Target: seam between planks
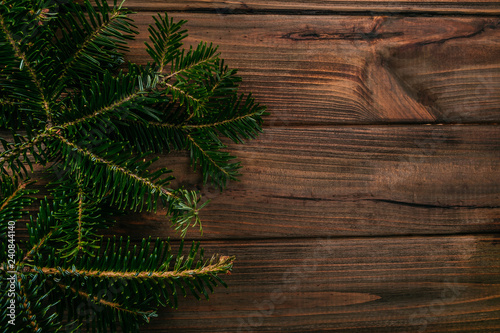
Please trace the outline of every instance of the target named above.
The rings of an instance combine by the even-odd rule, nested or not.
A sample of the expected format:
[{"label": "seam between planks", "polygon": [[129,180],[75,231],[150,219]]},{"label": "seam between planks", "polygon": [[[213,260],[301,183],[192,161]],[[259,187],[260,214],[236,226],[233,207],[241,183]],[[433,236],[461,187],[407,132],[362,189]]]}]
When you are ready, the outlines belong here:
[{"label": "seam between planks", "polygon": [[[338,240],[375,239],[408,239],[431,238],[443,238],[466,237],[471,236],[489,238],[500,238],[500,233],[493,231],[490,232],[483,231],[479,232],[455,233],[431,234],[432,233],[399,235],[392,234],[372,235],[330,236],[321,236],[313,237],[315,236],[293,237],[271,237],[249,238],[184,238],[185,243],[190,241],[199,242],[203,245],[209,243],[241,242],[251,241],[256,242],[262,241],[279,242],[295,241],[298,242],[306,240],[315,240],[319,239],[328,240]],[[169,242],[181,242],[180,238],[169,237]],[[142,238],[135,239],[131,237],[131,242],[138,242],[142,241]],[[112,235],[104,234],[104,236],[108,237]]]},{"label": "seam between planks", "polygon": [[428,17],[470,17],[481,16],[494,17],[500,15],[500,5],[496,6],[488,6],[493,8],[489,10],[471,9],[465,9],[455,8],[449,11],[441,10],[421,10],[417,9],[401,10],[382,10],[378,9],[368,10],[364,9],[356,10],[293,10],[271,9],[236,9],[214,8],[204,8],[188,9],[182,10],[159,7],[125,6],[125,7],[133,11],[146,13],[147,12],[155,13],[159,12],[178,13],[185,13],[208,14],[228,16],[231,15],[252,15],[259,16],[272,15],[295,16],[390,16]]}]

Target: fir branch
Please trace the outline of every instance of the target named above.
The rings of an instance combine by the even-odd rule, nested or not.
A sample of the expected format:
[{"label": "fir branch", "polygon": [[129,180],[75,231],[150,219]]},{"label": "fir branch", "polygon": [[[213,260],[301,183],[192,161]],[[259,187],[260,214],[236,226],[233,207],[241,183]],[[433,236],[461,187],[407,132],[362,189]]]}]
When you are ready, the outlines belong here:
[{"label": "fir branch", "polygon": [[223,173],[226,177],[230,178],[231,176],[229,172],[221,165],[219,161],[215,161],[212,156],[208,153],[208,151],[201,147],[199,143],[195,140],[193,138],[191,135],[187,135],[187,137],[191,143],[198,151],[202,153],[202,154],[210,163],[212,165],[218,170]]},{"label": "fir branch", "polygon": [[34,147],[36,144],[41,143],[41,141],[45,138],[49,137],[51,135],[47,132],[42,132],[44,133],[39,134],[28,141],[20,144],[15,144],[13,150],[8,150],[0,154],[0,165],[7,160],[13,158],[14,156],[22,154],[22,152],[26,151]]},{"label": "fir branch", "polygon": [[184,97],[192,102],[196,105],[200,104],[203,100],[204,99],[199,98],[180,88],[170,83],[166,82],[161,82],[166,86],[173,91],[174,91],[180,94]]},{"label": "fir branch", "polygon": [[20,183],[12,193],[12,194],[5,198],[1,206],[0,207],[0,212],[2,212],[13,200],[17,198],[18,194],[23,191],[26,187],[28,183],[29,182],[24,182]]},{"label": "fir branch", "polygon": [[54,232],[52,229],[48,234],[44,235],[38,242],[38,243],[33,246],[26,254],[23,258],[20,264],[20,266],[22,266],[32,259],[32,256],[40,250],[44,245],[52,236]]},{"label": "fir branch", "polygon": [[[170,73],[166,76],[165,76],[163,80],[167,81],[172,78],[183,75],[183,74],[187,74],[192,70],[198,67],[202,67],[211,64],[209,63],[213,63],[218,60],[220,54],[215,52],[217,50],[215,49],[213,53],[194,62],[186,67],[182,67]],[[162,70],[159,71],[162,72]]]},{"label": "fir branch", "polygon": [[150,26],[148,30],[150,34],[150,39],[154,45],[150,46],[146,41],[147,51],[159,67],[158,73],[162,73],[165,66],[166,65],[179,54],[179,48],[182,44],[182,40],[187,37],[186,30],[180,31],[181,27],[187,22],[183,20],[176,23],[166,15],[163,18],[159,13],[157,17],[153,17],[156,27]]},{"label": "fir branch", "polygon": [[52,204],[45,198],[40,203],[39,210],[36,222],[35,223],[30,215],[30,223],[27,223],[26,226],[29,236],[28,242],[25,243],[27,247],[32,246],[25,254],[18,267],[22,267],[29,262],[27,261],[32,261],[33,257],[40,254],[44,248],[44,250],[51,247],[47,244],[51,241],[53,236],[58,233],[58,227],[57,222],[54,218],[53,214],[53,210],[57,210],[58,206],[54,201]]},{"label": "fir branch", "polygon": [[63,258],[79,257],[83,254],[88,254],[92,255],[92,252],[97,245],[94,244],[103,237],[98,234],[97,230],[107,228],[112,221],[112,216],[121,212],[111,207],[107,198],[95,198],[86,188],[82,180],[83,175],[80,172],[71,177],[68,173],[58,180],[48,185],[54,192],[54,198],[56,202],[60,202],[53,213],[54,223],[58,226],[52,230],[57,231],[57,237],[54,237],[54,241],[58,246],[58,253]]},{"label": "fir branch", "polygon": [[70,88],[83,78],[87,81],[91,77],[98,76],[109,69],[114,69],[123,62],[121,51],[127,50],[126,41],[134,38],[133,36],[137,33],[134,29],[135,27],[127,16],[131,12],[121,7],[123,3],[117,5],[116,0],[111,7],[105,0],[97,0],[93,1],[85,0],[80,3],[69,2],[62,5],[66,13],[60,15],[61,19],[57,21],[60,32],[55,44],[59,52],[57,56],[66,60],[60,71],[61,82],[66,84],[69,78]]},{"label": "fir branch", "polygon": [[155,184],[151,181],[145,178],[141,177],[127,169],[118,165],[95,154],[88,150],[84,149],[76,144],[71,142],[59,134],[51,136],[68,147],[74,152],[83,156],[97,163],[103,164],[107,169],[115,171],[120,173],[146,186],[151,190],[157,191],[163,195],[177,199],[180,199],[170,191],[162,187]]},{"label": "fir branch", "polygon": [[205,184],[210,180],[212,184],[216,185],[222,190],[226,185],[229,180],[236,180],[239,174],[237,169],[241,168],[241,162],[235,161],[235,157],[224,151],[226,147],[215,134],[208,131],[197,130],[187,134],[188,144],[188,149],[190,152],[191,163],[193,167],[200,166]]},{"label": "fir branch", "polygon": [[93,119],[101,115],[104,115],[112,111],[113,111],[140,96],[144,91],[136,90],[136,91],[116,101],[110,105],[103,107],[95,111],[91,114],[82,117],[73,121],[67,122],[57,126],[57,128],[64,129],[68,128]]},{"label": "fir branch", "polygon": [[[32,172],[32,163],[28,160],[27,154],[31,153],[35,157],[35,161],[44,165],[44,161],[40,159],[41,155],[34,155],[34,148],[39,144],[43,143],[43,139],[50,137],[49,133],[44,131],[44,132],[32,138],[27,141],[20,144],[11,144],[12,148],[7,150],[0,154],[0,171],[5,174],[9,174],[3,166],[5,162],[10,162],[14,161],[19,158],[23,155],[25,160],[28,164]],[[11,164],[11,170],[16,172],[20,177],[22,175],[21,171],[24,171],[27,176],[27,172],[23,164],[19,163],[24,167],[16,171]]]},{"label": "fir branch", "polygon": [[65,63],[61,74],[61,77],[63,80],[67,72],[77,61],[83,53],[88,46],[103,32],[113,23],[113,20],[120,16],[120,9],[111,12],[107,21],[102,22],[102,24],[89,35],[86,38],[79,46],[79,48],[75,50],[73,56],[69,58],[72,59]]},{"label": "fir branch", "polygon": [[[215,129],[220,126],[232,123],[237,123],[238,121],[250,119],[258,115],[262,114],[261,110],[228,119],[211,123],[196,123],[192,124],[188,123],[176,124],[171,123],[153,122],[154,121],[147,122],[147,125],[150,126],[162,128],[172,128],[192,130],[193,129],[199,129],[210,128]],[[128,121],[131,123],[135,124],[144,123],[139,121]]]},{"label": "fir branch", "polygon": [[51,111],[49,105],[48,99],[45,95],[43,87],[41,81],[38,77],[36,72],[25,53],[19,48],[11,31],[9,30],[1,13],[0,14],[0,28],[6,37],[12,49],[14,54],[17,58],[21,60],[20,68],[26,68],[31,77],[32,82],[34,83],[37,89],[42,102],[41,105],[45,111],[47,119],[49,125],[51,122]]},{"label": "fir branch", "polygon": [[193,278],[194,276],[209,275],[215,275],[221,273],[226,273],[232,268],[232,264],[234,257],[221,256],[216,263],[198,268],[185,270],[163,271],[125,271],[125,272],[118,270],[89,270],[73,268],[69,269],[56,268],[52,267],[40,267],[28,268],[25,272],[32,273],[41,272],[46,275],[51,276],[69,276],[69,275],[99,278],[122,279],[126,280],[135,279],[164,279],[187,278]]},{"label": "fir branch", "polygon": [[[195,191],[167,188],[173,178],[167,167],[152,171],[152,164],[160,158],[154,154],[172,149],[189,151],[192,165],[200,166],[205,184],[208,179],[222,188],[229,179],[236,179],[240,165],[226,150],[222,136],[237,142],[258,136],[264,111],[250,96],[242,104],[243,96],[237,94],[239,78],[224,65],[217,50],[212,44],[201,43],[195,48],[182,50],[182,41],[188,34],[181,28],[185,21],[176,22],[161,14],[149,28],[151,44],[146,49],[154,62],[144,66],[129,63],[128,69],[118,71],[129,41],[137,33],[127,10],[115,0],[108,5],[107,0],[55,1],[6,0],[0,3],[0,126],[9,137],[0,139],[4,149],[0,154],[0,231],[7,234],[7,242],[0,242],[0,275],[5,276],[7,271],[16,270],[20,287],[16,292],[18,310],[16,314],[33,331],[57,332],[62,330],[62,317],[71,331],[83,328],[99,332],[116,332],[118,323],[124,333],[137,332],[142,321],[154,316],[156,307],[170,305],[177,307],[177,295],[189,291],[197,298],[208,295],[220,283],[225,286],[219,275],[231,273],[234,257],[214,256],[209,260],[203,260],[203,250],[194,242],[186,258],[182,254],[182,242],[177,256],[172,255],[169,242],[158,240],[153,244],[145,239],[140,246],[130,247],[130,237],[125,244],[100,235],[99,231],[104,228],[126,209],[156,211],[158,206],[166,208],[175,229],[183,240],[189,228],[197,226],[202,230],[200,211],[208,202]],[[34,169],[33,164],[44,166],[48,164],[48,170],[55,178],[48,188],[48,197],[40,201],[38,215],[26,223],[28,240],[21,244],[13,244],[14,225],[26,207],[34,204],[27,181],[21,182]],[[91,304],[91,318],[80,312],[81,299]],[[6,323],[0,322],[0,332],[9,329]],[[106,290],[106,299],[99,293]]]},{"label": "fir branch", "polygon": [[193,124],[179,125],[183,128],[190,129],[196,129],[211,128],[215,129],[220,126],[238,122],[242,120],[247,120],[251,119],[256,116],[262,114],[262,110],[257,111],[232,118],[214,122],[210,123]]},{"label": "fir branch", "polygon": [[[150,121],[151,122],[147,122],[147,126],[150,127],[164,128],[173,129],[182,129],[186,127],[181,124],[177,124],[167,123],[156,122]],[[142,123],[144,122],[135,121],[131,121],[129,122],[137,125]]]},{"label": "fir branch", "polygon": [[147,317],[148,318],[155,314],[154,310],[146,311],[142,311],[138,309],[129,309],[122,306],[118,303],[105,300],[96,296],[91,295],[81,290],[77,290],[73,287],[64,284],[60,282],[56,285],[64,291],[69,289],[73,294],[93,303],[108,307],[118,311],[130,314],[137,316]]},{"label": "fir branch", "polygon": [[24,311],[26,311],[26,315],[29,323],[26,327],[30,327],[33,332],[37,333],[41,331],[42,330],[36,320],[36,316],[31,310],[31,305],[29,301],[28,300],[28,294],[26,291],[26,287],[21,277],[18,277],[18,283],[20,287],[19,294],[20,292],[20,297],[23,299],[23,303]]}]

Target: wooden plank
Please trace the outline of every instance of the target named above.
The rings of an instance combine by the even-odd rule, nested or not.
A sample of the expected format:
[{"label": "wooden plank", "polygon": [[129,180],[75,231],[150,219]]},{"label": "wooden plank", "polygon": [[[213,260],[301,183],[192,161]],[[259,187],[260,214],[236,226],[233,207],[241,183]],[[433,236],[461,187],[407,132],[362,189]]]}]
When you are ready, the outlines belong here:
[{"label": "wooden plank", "polygon": [[[273,237],[300,237],[475,233],[500,231],[500,126],[435,126],[417,125],[412,126],[357,126],[304,128],[300,127],[270,128],[257,140],[245,145],[233,146],[232,151],[241,158],[243,165],[241,182],[232,182],[223,193],[208,186],[203,187],[203,196],[213,200],[201,213],[206,239],[258,239]],[[137,237],[146,237],[153,234],[160,237],[176,236],[164,215],[142,214],[123,217],[109,233]],[[178,170],[189,169],[187,156],[175,155],[163,158],[158,166],[166,166],[174,170],[180,184],[189,188],[197,187],[201,180],[197,173],[183,173]],[[187,238],[200,238],[198,230],[190,230]]]},{"label": "wooden plank", "polygon": [[209,301],[197,301],[192,297],[180,300],[179,310],[160,309],[159,317],[143,328],[145,332],[215,332],[259,332],[263,331],[310,332],[468,332],[500,332],[499,238],[495,236],[479,236],[327,239],[323,237],[299,240],[276,240],[244,242],[203,242],[206,252],[237,256],[232,276],[223,277],[230,287],[226,290],[219,288]]},{"label": "wooden plank", "polygon": [[[201,40],[218,44],[222,55],[230,66],[239,68],[244,80],[243,91],[252,91],[259,101],[268,106],[271,115],[266,125],[322,124],[345,123],[353,124],[394,123],[478,123],[500,121],[500,55],[500,22],[498,18],[478,17],[398,17],[376,16],[240,15],[219,15],[188,13],[175,13],[175,18],[189,19],[188,27],[190,34],[187,45],[197,44]],[[152,21],[150,12],[143,12],[134,16],[140,32],[137,41],[132,43],[129,59],[143,64],[150,60],[143,45],[148,39],[147,27]]]},{"label": "wooden plank", "polygon": [[359,0],[328,0],[324,1],[316,0],[308,1],[305,5],[304,1],[292,1],[274,0],[270,1],[258,0],[251,1],[197,0],[173,1],[152,0],[145,2],[134,0],[128,0],[125,6],[139,10],[168,11],[208,11],[226,15],[241,13],[291,12],[298,13],[311,12],[320,13],[343,12],[389,12],[406,13],[461,14],[485,14],[496,15],[500,13],[500,3],[494,0],[476,1],[459,1],[455,0],[429,1],[402,0],[398,1],[377,0],[373,1]]}]

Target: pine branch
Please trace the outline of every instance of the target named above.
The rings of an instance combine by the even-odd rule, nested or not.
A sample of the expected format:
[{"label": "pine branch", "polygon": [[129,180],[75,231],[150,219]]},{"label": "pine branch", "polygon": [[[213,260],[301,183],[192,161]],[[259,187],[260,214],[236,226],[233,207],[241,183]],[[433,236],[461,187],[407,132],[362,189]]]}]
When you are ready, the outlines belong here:
[{"label": "pine branch", "polygon": [[249,120],[262,113],[261,111],[255,111],[255,112],[232,118],[212,123],[200,124],[190,124],[177,126],[182,127],[188,129],[202,129],[207,128],[216,129],[225,125],[233,124],[238,123],[243,120]]},{"label": "pine branch", "polygon": [[[141,177],[126,168],[101,157],[88,150],[84,149],[76,144],[71,142],[59,134],[52,136],[66,147],[62,150],[66,150],[66,155],[69,155],[70,151],[83,157],[87,160],[90,160],[96,164],[96,167],[99,164],[104,165],[107,170],[117,172],[129,179],[143,185],[149,189],[150,193],[154,194],[155,192],[167,197],[178,199],[171,191],[155,184],[155,183],[146,178]],[[66,167],[73,169],[73,171],[80,169],[77,165],[72,166],[68,165]],[[71,159],[66,159],[67,163]]]},{"label": "pine branch", "polygon": [[[202,148],[198,142],[190,135],[187,136],[193,147],[197,148],[195,149],[191,149],[192,151],[197,150],[208,160],[210,164],[225,175],[225,177],[231,178],[230,173],[225,167],[224,169],[224,167],[220,161],[216,161],[214,157],[213,158],[209,152],[210,150]],[[192,160],[196,160],[195,158]]]},{"label": "pine branch", "polygon": [[[62,19],[57,21],[62,37],[58,39],[56,44],[61,54],[61,59],[66,59],[60,73],[61,81],[65,82],[68,76],[74,80],[93,76],[107,69],[112,69],[121,63],[122,52],[127,50],[126,41],[134,38],[137,33],[134,29],[135,27],[127,16],[130,12],[115,3],[111,9],[107,2],[99,0],[92,2],[85,0],[82,5],[69,2],[63,6],[69,13],[61,15]],[[82,12],[83,7],[86,12],[85,16]]]},{"label": "pine branch", "polygon": [[27,319],[27,324],[26,328],[30,328],[32,332],[36,333],[41,331],[42,330],[36,320],[36,315],[32,313],[30,302],[29,304],[28,298],[28,294],[26,291],[26,287],[23,282],[22,278],[18,278],[18,282],[20,287],[19,293],[20,297],[23,301],[23,307],[26,314],[25,314],[28,320]]},{"label": "pine branch", "polygon": [[33,200],[30,196],[36,193],[37,191],[25,188],[33,182],[18,182],[18,180],[1,174],[0,179],[0,233],[3,237],[7,236],[8,224],[10,220],[15,222],[21,218],[23,214],[23,209],[32,204]]},{"label": "pine branch", "polygon": [[226,152],[221,150],[227,147],[218,140],[215,140],[211,137],[200,131],[201,132],[193,132],[186,137],[189,141],[188,148],[190,152],[191,162],[193,166],[201,166],[204,182],[206,184],[210,178],[212,183],[222,189],[229,180],[236,180],[239,174],[237,170],[241,167],[240,162],[234,162],[235,157]]},{"label": "pine branch", "polygon": [[112,112],[116,111],[120,107],[140,96],[141,91],[134,91],[134,92],[116,101],[109,105],[104,106],[90,114],[77,119],[73,121],[67,122],[57,126],[58,128],[65,129],[79,124],[85,122],[92,120],[99,116],[105,115]]},{"label": "pine branch", "polygon": [[68,290],[79,297],[85,300],[92,302],[101,306],[105,306],[117,311],[122,312],[136,316],[144,317],[149,318],[156,313],[152,310],[146,311],[142,311],[138,309],[129,309],[116,302],[113,302],[105,300],[96,296],[91,295],[81,290],[76,290],[76,288],[61,283],[57,283],[57,286],[63,290]]},{"label": "pine branch", "polygon": [[74,178],[66,175],[61,179],[48,185],[54,189],[54,199],[60,203],[56,210],[53,214],[55,219],[59,221],[58,231],[58,235],[54,240],[60,244],[58,247],[61,257],[66,258],[77,256],[82,253],[91,254],[102,237],[97,232],[106,228],[113,222],[113,215],[120,215],[120,211],[110,208],[110,204],[107,198],[95,198],[91,194],[86,192],[82,180],[83,175],[77,174]]},{"label": "pine branch", "polygon": [[30,75],[32,81],[35,85],[41,101],[40,105],[44,110],[49,123],[50,125],[51,112],[48,99],[45,95],[42,80],[39,78],[35,69],[32,65],[27,55],[22,51],[5,21],[5,18],[0,11],[0,29],[6,38],[9,46],[11,47],[14,56],[20,60],[20,64],[19,67],[21,71],[24,67]]},{"label": "pine branch", "polygon": [[190,278],[194,276],[205,275],[209,275],[223,273],[227,273],[229,267],[234,258],[221,256],[216,263],[206,266],[202,268],[182,271],[163,271],[158,272],[142,271],[130,271],[126,272],[110,270],[111,271],[102,270],[65,269],[48,267],[39,267],[25,270],[30,273],[42,272],[46,275],[65,276],[75,275],[80,276],[105,278],[118,279],[165,279],[186,278]]},{"label": "pine branch", "polygon": [[[26,177],[28,176],[28,171],[25,166],[26,163],[31,171],[33,171],[32,162],[28,156],[30,154],[33,158],[35,163],[45,164],[45,155],[42,148],[41,150],[39,146],[43,143],[44,139],[49,137],[50,135],[44,132],[22,143],[13,144],[2,142],[6,150],[0,154],[0,171],[6,175],[10,174],[4,166],[7,162],[10,171],[20,178]],[[38,147],[38,154],[34,149]]]},{"label": "pine branch", "polygon": [[102,22],[100,26],[84,39],[84,41],[80,44],[71,57],[69,57],[69,61],[65,62],[64,66],[62,70],[61,77],[65,78],[64,77],[69,69],[75,64],[76,64],[80,57],[82,57],[85,51],[94,40],[106,30],[108,29],[113,21],[120,16],[120,10],[115,10],[110,13],[109,18],[107,21]]},{"label": "pine branch", "polygon": [[48,241],[52,236],[54,232],[52,229],[48,234],[44,235],[38,242],[38,243],[33,246],[26,254],[23,258],[21,262],[21,265],[25,264],[29,261],[32,260],[32,256],[40,250]]},{"label": "pine branch", "polygon": [[139,153],[143,153],[148,151],[156,153],[169,152],[172,150],[181,150],[186,148],[186,140],[184,131],[175,124],[161,123],[139,120],[124,120],[118,130],[124,141],[129,142],[129,148],[134,150]]},{"label": "pine branch", "polygon": [[187,37],[186,30],[180,30],[182,26],[187,22],[185,21],[181,21],[174,23],[173,19],[169,19],[166,14],[163,18],[159,13],[157,17],[153,17],[156,26],[150,26],[148,30],[150,34],[151,45],[146,42],[147,51],[154,60],[156,65],[159,67],[158,72],[161,73],[166,65],[179,55],[179,49],[182,44],[182,40]]},{"label": "pine branch", "polygon": [[78,207],[77,226],[78,224],[77,231],[77,241],[76,252],[80,251],[84,249],[82,242],[83,242],[82,230],[83,218],[83,192],[80,186],[78,189],[78,193],[77,197],[78,203],[77,202]]},{"label": "pine branch", "polygon": [[[64,227],[61,228],[62,236],[57,240],[67,243],[64,247],[61,248],[62,257],[76,256],[81,252],[85,252],[89,251],[88,246],[89,248],[98,238],[95,234],[91,232],[94,223],[89,223],[84,220],[84,194],[82,190],[81,185],[77,183],[77,191],[75,207],[70,203],[65,205],[63,212],[58,215],[59,219],[65,219]],[[77,211],[73,214],[73,210]]]},{"label": "pine branch", "polygon": [[202,116],[204,113],[201,106],[202,106],[208,97],[205,89],[201,87],[197,89],[189,89],[193,86],[189,86],[190,88],[186,89],[185,85],[177,84],[175,85],[170,83],[164,82],[164,86],[166,87],[166,93],[170,93],[175,99],[180,101],[180,105],[186,105],[189,111],[194,115],[198,116]]},{"label": "pine branch", "polygon": [[205,43],[200,43],[196,50],[190,49],[185,56],[182,54],[179,60],[172,64],[172,72],[163,78],[166,81],[172,78],[183,77],[183,76],[190,77],[196,73],[198,74],[203,71],[209,70],[217,63],[220,54],[217,52],[217,48],[212,47],[212,45],[207,46]]},{"label": "pine branch", "polygon": [[145,94],[153,89],[157,83],[158,77],[148,68],[140,68],[134,65],[129,65],[129,72],[125,74],[121,72],[115,77],[108,71],[105,72],[102,78],[91,82],[88,87],[84,87],[79,95],[72,97],[69,101],[71,110],[60,115],[57,120],[57,128],[63,130],[69,130],[77,133],[84,125],[91,127],[98,121],[102,121],[112,125],[111,117],[118,119],[141,119],[142,116],[154,116],[150,109],[140,103],[146,99]]},{"label": "pine branch", "polygon": [[[194,242],[186,257],[182,256],[183,242],[179,248],[179,253],[175,259],[171,252],[168,242],[157,240],[152,244],[150,239],[144,239],[140,245],[131,248],[129,239],[125,242],[121,239],[108,239],[106,245],[96,249],[94,255],[84,254],[80,259],[62,260],[53,254],[44,258],[38,258],[33,265],[27,265],[22,270],[27,274],[38,274],[58,285],[64,294],[69,293],[89,301],[99,306],[89,308],[99,312],[99,326],[104,331],[114,323],[108,319],[114,318],[124,327],[133,327],[141,320],[146,320],[155,315],[155,306],[168,304],[177,307],[177,293],[176,288],[180,288],[185,296],[184,288],[189,289],[197,298],[201,293],[208,299],[208,290],[213,292],[213,287],[220,283],[225,285],[217,274],[228,274],[232,268],[234,257],[213,257],[209,260],[203,260],[203,250]],[[71,309],[79,306],[79,302],[74,302],[74,297],[65,296],[69,301],[65,305]],[[91,290],[107,290],[104,294],[94,295]],[[149,295],[146,299],[137,294],[138,289]],[[90,316],[87,325],[94,325],[95,316]],[[76,312],[70,310],[70,319],[75,318]],[[155,289],[159,291],[152,294],[146,291]]]},{"label": "pine branch", "polygon": [[0,207],[0,212],[3,212],[9,204],[10,204],[16,199],[20,197],[19,195],[25,188],[28,183],[26,182],[21,182],[10,195],[4,199]]},{"label": "pine branch", "polygon": [[[156,154],[174,149],[189,151],[192,165],[200,167],[205,183],[209,180],[223,189],[229,179],[236,179],[240,165],[226,150],[223,137],[238,143],[255,138],[260,132],[265,109],[257,104],[251,96],[245,97],[237,92],[241,78],[221,60],[216,47],[206,43],[184,50],[181,43],[187,35],[183,21],[175,22],[166,15],[158,15],[149,30],[150,40],[146,47],[153,62],[144,66],[129,64],[127,69],[119,70],[128,41],[137,33],[127,10],[115,0],[109,5],[105,0],[59,1],[6,0],[0,3],[0,127],[8,138],[0,137],[3,148],[0,157],[0,231],[6,235],[0,245],[0,285],[6,286],[5,278],[14,272],[18,278],[15,282],[16,318],[24,322],[15,331],[51,332],[89,330],[100,333],[117,331],[118,327],[125,333],[138,331],[140,325],[154,317],[158,306],[177,306],[177,296],[190,291],[196,298],[207,297],[217,284],[225,285],[220,276],[231,272],[234,257],[214,256],[207,260],[198,243],[193,243],[187,255],[183,254],[182,240],[177,255],[173,255],[168,241],[144,239],[141,244],[132,247],[129,240],[103,238],[100,232],[127,210],[156,211],[158,207],[165,207],[175,229],[183,239],[191,227],[203,228],[199,212],[207,204],[196,191],[169,188],[173,172],[165,168],[154,169],[153,164],[160,158]],[[49,166],[46,171],[52,175],[47,197],[40,201],[38,216],[30,216],[26,228],[29,238],[24,242],[16,242],[13,236],[16,222],[20,222],[24,208],[33,205],[28,181],[23,181],[34,169],[33,164]],[[0,332],[11,328],[6,320],[0,320]],[[0,295],[0,305],[8,305],[11,301],[4,295]],[[89,307],[82,312],[82,304]]]},{"label": "pine branch", "polygon": [[0,106],[14,106],[18,105],[19,101],[17,101],[14,99],[0,98]]},{"label": "pine branch", "polygon": [[46,198],[41,201],[36,221],[36,223],[30,215],[30,223],[25,224],[29,235],[28,242],[26,243],[28,250],[22,258],[18,265],[22,267],[30,262],[34,260],[34,256],[39,256],[45,250],[50,247],[49,242],[53,241],[54,236],[58,236],[59,230],[58,221],[54,217],[54,211],[57,211],[58,207],[57,203],[50,203]]},{"label": "pine branch", "polygon": [[[72,174],[77,175],[84,169],[91,177],[83,179],[83,186],[92,189],[94,194],[99,198],[110,196],[111,202],[117,205],[119,209],[127,207],[134,210],[142,210],[145,200],[148,211],[156,210],[159,198],[172,216],[171,219],[173,224],[182,228],[189,226],[194,218],[194,225],[198,224],[198,218],[197,201],[191,200],[188,192],[179,190],[175,192],[163,186],[170,178],[154,180],[169,171],[162,169],[153,174],[147,173],[146,167],[152,163],[144,162],[142,167],[136,166],[138,172],[133,171],[127,166],[136,162],[142,156],[131,158],[130,154],[121,155],[117,153],[117,146],[101,145],[101,152],[107,154],[108,158],[104,158],[71,142],[63,136],[56,134],[52,137],[60,143],[53,148],[54,151],[59,151],[64,158],[63,168]],[[130,193],[134,195],[130,204]],[[121,186],[116,186],[115,182]]]},{"label": "pine branch", "polygon": [[46,288],[46,280],[40,281],[40,277],[36,276],[21,275],[17,277],[17,283],[18,291],[15,303],[19,304],[16,315],[16,319],[23,322],[15,325],[16,326],[8,325],[9,329],[3,330],[6,332],[16,332],[20,333],[31,332],[60,332],[63,326],[60,322],[58,314],[53,311],[58,301],[52,304],[46,304],[45,300],[53,293],[53,288]]}]

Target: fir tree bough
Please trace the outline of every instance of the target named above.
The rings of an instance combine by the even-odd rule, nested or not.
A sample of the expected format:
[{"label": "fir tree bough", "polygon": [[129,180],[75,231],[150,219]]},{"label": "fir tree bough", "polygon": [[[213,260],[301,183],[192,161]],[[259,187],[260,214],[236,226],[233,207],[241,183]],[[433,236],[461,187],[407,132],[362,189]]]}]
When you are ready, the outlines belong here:
[{"label": "fir tree bough", "polygon": [[[206,260],[198,243],[193,243],[187,255],[183,255],[183,241],[175,256],[168,241],[146,239],[135,245],[128,239],[103,237],[98,232],[113,223],[115,217],[130,211],[153,211],[165,207],[174,229],[184,237],[190,226],[201,226],[199,211],[205,205],[199,193],[181,188],[171,188],[172,170],[154,168],[158,154],[178,150],[188,151],[192,166],[201,170],[204,181],[223,189],[228,181],[237,179],[240,164],[226,149],[225,141],[240,143],[259,135],[265,109],[250,96],[238,93],[239,76],[226,66],[214,45],[203,43],[189,50],[182,47],[187,34],[183,21],[176,22],[164,14],[157,15],[149,29],[150,40],[145,46],[152,60],[146,65],[126,63],[124,57],[128,42],[137,34],[128,10],[119,3],[102,0],[77,2],[64,0],[2,0],[0,4],[0,148],[0,267],[2,294],[0,301],[0,331],[5,332],[71,332],[75,331],[112,332],[119,328],[124,332],[137,332],[140,325],[154,317],[159,306],[177,307],[177,295],[189,293],[207,298],[215,285],[224,284],[219,275],[230,273],[234,257],[214,256]],[[38,202],[34,197],[32,171],[41,168],[51,175],[47,196]],[[39,205],[39,210],[26,224],[28,239],[22,242],[16,238],[16,229],[25,219],[24,210]]]}]

